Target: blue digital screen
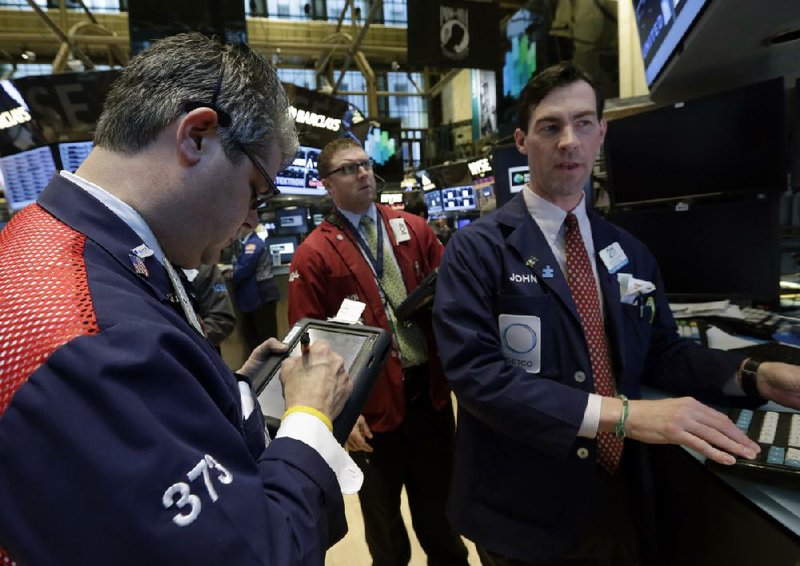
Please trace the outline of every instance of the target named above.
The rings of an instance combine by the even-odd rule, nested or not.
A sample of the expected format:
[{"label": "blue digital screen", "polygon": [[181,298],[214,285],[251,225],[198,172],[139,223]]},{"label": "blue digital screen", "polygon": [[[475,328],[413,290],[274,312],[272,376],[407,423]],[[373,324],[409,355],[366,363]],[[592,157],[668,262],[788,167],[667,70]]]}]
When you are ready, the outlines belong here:
[{"label": "blue digital screen", "polygon": [[457,211],[476,210],[476,200],[474,188],[470,185],[453,187],[442,189],[442,193],[443,207],[445,212]]}]

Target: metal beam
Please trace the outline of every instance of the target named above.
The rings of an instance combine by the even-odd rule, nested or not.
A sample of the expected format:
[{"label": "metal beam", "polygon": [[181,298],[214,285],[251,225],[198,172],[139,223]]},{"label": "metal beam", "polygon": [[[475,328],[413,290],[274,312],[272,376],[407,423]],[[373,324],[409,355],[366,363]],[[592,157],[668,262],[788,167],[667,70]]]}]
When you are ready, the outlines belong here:
[{"label": "metal beam", "polygon": [[358,37],[351,47],[343,64],[338,78],[333,88],[333,93],[335,94],[352,62],[354,54],[359,50],[361,44],[367,33],[370,24],[374,16],[380,8],[382,4],[382,0],[375,0],[370,9],[369,14],[365,22],[364,26],[360,29]]},{"label": "metal beam", "polygon": [[64,43],[69,46],[69,49],[73,56],[81,61],[86,69],[90,70],[94,68],[94,64],[92,62],[83,52],[80,48],[70,42],[69,38],[35,2],[34,0],[27,0],[27,2],[42,20],[57,37]]},{"label": "metal beam", "polygon": [[434,85],[427,91],[426,95],[432,98],[440,94],[445,85],[452,80],[462,69],[452,69],[447,73]]}]

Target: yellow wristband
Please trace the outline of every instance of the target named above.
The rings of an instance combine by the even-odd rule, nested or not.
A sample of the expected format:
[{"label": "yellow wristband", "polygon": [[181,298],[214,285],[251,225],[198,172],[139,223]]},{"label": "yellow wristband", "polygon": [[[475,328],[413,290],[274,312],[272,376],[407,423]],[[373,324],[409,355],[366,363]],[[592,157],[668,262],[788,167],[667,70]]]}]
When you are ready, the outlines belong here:
[{"label": "yellow wristband", "polygon": [[331,420],[322,412],[310,406],[296,405],[291,407],[286,410],[282,418],[282,420],[291,414],[296,413],[306,413],[314,416],[321,420],[332,433],[333,427]]}]

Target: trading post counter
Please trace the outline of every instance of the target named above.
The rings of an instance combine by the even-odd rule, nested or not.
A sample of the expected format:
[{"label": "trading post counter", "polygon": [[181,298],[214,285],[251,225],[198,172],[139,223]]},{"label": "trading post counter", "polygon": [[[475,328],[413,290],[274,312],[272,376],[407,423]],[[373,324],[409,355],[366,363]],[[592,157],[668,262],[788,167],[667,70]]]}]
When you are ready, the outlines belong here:
[{"label": "trading post counter", "polygon": [[[800,565],[800,482],[787,482],[785,476],[773,481],[763,474],[750,476],[741,472],[722,469],[718,466],[708,466],[703,456],[691,450],[671,445],[649,446],[655,487],[655,534],[660,564],[735,565]],[[643,397],[653,399],[664,398],[663,393],[645,389]],[[788,410],[771,402],[760,409],[783,411]]]}]

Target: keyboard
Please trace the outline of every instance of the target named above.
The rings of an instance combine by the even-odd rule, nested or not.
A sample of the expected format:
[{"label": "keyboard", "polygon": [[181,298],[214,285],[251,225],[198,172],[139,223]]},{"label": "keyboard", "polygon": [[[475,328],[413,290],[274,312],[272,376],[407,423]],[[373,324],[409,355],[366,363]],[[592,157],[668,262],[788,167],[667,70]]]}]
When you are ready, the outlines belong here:
[{"label": "keyboard", "polygon": [[707,460],[708,466],[767,483],[776,484],[800,490],[800,414],[796,413],[742,409],[729,409],[728,415],[738,428],[761,446],[761,451],[755,460],[737,459],[735,465],[727,466]]},{"label": "keyboard", "polygon": [[800,347],[791,346],[777,342],[767,342],[765,343],[730,350],[764,361],[777,361],[796,365],[800,365]]},{"label": "keyboard", "polygon": [[717,326],[722,330],[730,334],[736,334],[764,340],[771,340],[781,324],[782,318],[776,313],[760,309],[747,307],[740,310],[744,318],[736,318],[720,316],[708,316],[704,317],[707,323]]}]

